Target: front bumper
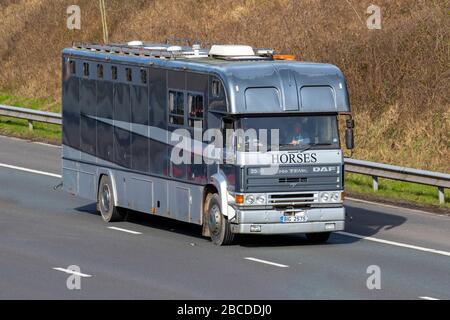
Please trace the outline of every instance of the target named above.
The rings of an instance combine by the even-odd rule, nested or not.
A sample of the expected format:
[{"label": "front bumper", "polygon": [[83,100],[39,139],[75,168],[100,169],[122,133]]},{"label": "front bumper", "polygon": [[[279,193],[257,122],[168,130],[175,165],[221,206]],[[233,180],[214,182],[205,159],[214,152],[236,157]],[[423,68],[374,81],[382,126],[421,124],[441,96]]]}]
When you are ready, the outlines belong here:
[{"label": "front bumper", "polygon": [[278,234],[301,233],[311,233],[337,231],[344,230],[345,224],[345,211],[344,207],[335,207],[331,208],[309,208],[304,210],[308,218],[307,222],[284,223],[280,222],[280,217],[283,215],[281,211],[275,210],[236,210],[236,219],[231,224],[231,229],[233,233],[248,234]]}]

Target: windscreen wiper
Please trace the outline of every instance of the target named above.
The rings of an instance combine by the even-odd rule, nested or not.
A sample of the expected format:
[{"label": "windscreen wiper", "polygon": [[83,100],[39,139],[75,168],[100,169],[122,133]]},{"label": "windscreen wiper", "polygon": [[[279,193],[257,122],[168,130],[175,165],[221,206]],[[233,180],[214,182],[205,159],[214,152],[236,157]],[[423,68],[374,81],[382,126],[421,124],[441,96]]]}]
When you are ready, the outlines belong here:
[{"label": "windscreen wiper", "polygon": [[[306,151],[315,146],[325,146],[332,145],[332,143],[312,143],[314,144],[310,144],[306,147],[304,149],[296,150],[295,151],[303,152]],[[298,145],[288,144],[281,144],[279,145],[279,149],[278,151],[282,149],[280,148],[287,147],[292,147],[288,149],[291,149],[297,146]],[[267,151],[271,151],[271,147],[269,146],[267,146]]]},{"label": "windscreen wiper", "polygon": [[332,145],[332,143],[314,143],[309,145],[305,148],[298,151],[301,153],[310,149],[315,146],[325,146]]}]

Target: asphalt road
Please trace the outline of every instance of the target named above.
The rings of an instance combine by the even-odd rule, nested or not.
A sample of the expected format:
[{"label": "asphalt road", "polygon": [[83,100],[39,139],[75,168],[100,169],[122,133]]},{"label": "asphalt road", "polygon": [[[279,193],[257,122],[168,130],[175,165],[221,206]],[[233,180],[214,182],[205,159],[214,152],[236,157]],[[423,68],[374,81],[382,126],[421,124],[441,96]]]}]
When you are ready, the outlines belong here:
[{"label": "asphalt road", "polygon": [[[241,236],[233,246],[215,247],[207,238],[201,237],[200,227],[162,218],[140,214],[131,214],[126,222],[106,224],[96,212],[94,204],[53,189],[61,180],[44,172],[60,174],[60,148],[0,137],[0,299],[331,299],[450,299],[450,217],[375,204],[346,201],[348,217],[346,233],[333,234],[329,242],[322,245],[310,245],[302,235],[278,236]],[[78,265],[82,274],[80,290],[67,290],[66,281],[70,275],[62,271],[72,265]],[[368,277],[367,268],[373,265],[380,267],[380,289],[369,290],[366,284]],[[28,172],[11,166],[22,167],[40,172]],[[109,229],[114,227],[126,230]]]}]

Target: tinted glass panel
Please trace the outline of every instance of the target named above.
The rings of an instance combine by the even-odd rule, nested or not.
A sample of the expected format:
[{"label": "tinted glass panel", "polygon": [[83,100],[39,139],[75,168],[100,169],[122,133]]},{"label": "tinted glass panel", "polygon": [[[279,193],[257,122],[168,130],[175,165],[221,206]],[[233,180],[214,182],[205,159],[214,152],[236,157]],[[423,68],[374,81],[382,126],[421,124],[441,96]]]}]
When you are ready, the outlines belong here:
[{"label": "tinted glass panel", "polygon": [[245,94],[246,108],[248,111],[252,111],[259,112],[280,110],[281,108],[279,93],[277,89],[269,87],[267,88],[250,88],[246,89]]},{"label": "tinted glass panel", "polygon": [[63,132],[62,136],[63,144],[78,149],[80,144],[80,131],[79,124],[80,126],[79,109],[79,79],[72,76],[67,80],[63,82],[62,91],[63,89],[62,100],[62,110]]},{"label": "tinted glass panel", "polygon": [[132,128],[131,144],[132,162],[132,169],[146,172],[149,171],[149,140],[147,136],[149,128],[148,126],[149,122],[148,93],[148,88],[143,86],[132,86],[131,89],[132,122],[131,126]]},{"label": "tinted glass panel", "polygon": [[112,124],[113,114],[113,83],[109,81],[97,81],[97,115],[98,119],[97,124],[97,156],[102,159],[112,162],[114,161],[113,150],[113,128]]},{"label": "tinted glass panel", "polygon": [[[263,145],[270,146],[272,133],[271,130],[278,130],[279,146],[280,150],[292,149],[297,150],[332,148],[339,148],[339,143],[336,116],[330,115],[324,115],[322,116],[292,116],[288,117],[284,116],[274,117],[253,117],[243,118],[239,120],[240,126],[243,130],[254,129],[257,135],[261,129],[267,129],[267,136],[260,139],[256,136],[243,137],[245,140],[245,150],[255,150]],[[238,149],[244,149],[244,143],[238,143]]]},{"label": "tinted glass panel", "polygon": [[81,147],[81,151],[85,152],[92,155],[96,155],[96,122],[95,118],[96,114],[96,81],[94,80],[81,79],[80,92],[80,110],[81,114],[80,119]]},{"label": "tinted glass panel", "polygon": [[152,68],[149,74],[150,113],[150,124],[159,128],[166,129],[167,127],[167,115],[168,111],[167,104],[167,91],[166,70],[154,68]]},{"label": "tinted glass panel", "polygon": [[131,116],[130,93],[130,89],[128,84],[122,84],[114,83],[114,118],[115,122],[114,131],[114,155],[115,163],[128,168],[131,168],[131,141],[130,126]]},{"label": "tinted glass panel", "polygon": [[217,78],[213,77],[210,78],[209,101],[209,108],[210,110],[221,111],[227,111],[225,92],[221,82]]},{"label": "tinted glass panel", "polygon": [[318,86],[316,87],[302,87],[300,91],[301,100],[301,104],[302,108],[309,109],[324,110],[328,110],[332,109],[336,107],[335,102],[333,91],[331,87],[327,86]]}]

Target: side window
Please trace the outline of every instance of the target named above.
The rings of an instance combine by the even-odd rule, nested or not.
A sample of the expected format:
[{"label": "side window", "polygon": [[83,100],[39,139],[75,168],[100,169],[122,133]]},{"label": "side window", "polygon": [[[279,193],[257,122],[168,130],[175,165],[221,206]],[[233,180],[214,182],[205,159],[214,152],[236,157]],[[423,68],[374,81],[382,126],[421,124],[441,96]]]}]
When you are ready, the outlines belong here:
[{"label": "side window", "polygon": [[76,65],[75,61],[71,60],[69,62],[70,73],[73,74],[77,73],[76,72]]},{"label": "side window", "polygon": [[169,123],[171,124],[180,125],[184,125],[184,93],[179,91],[170,90],[169,93]]},{"label": "side window", "polygon": [[103,66],[102,64],[98,64],[97,67],[97,76],[99,79],[103,78]]},{"label": "side window", "polygon": [[128,82],[131,82],[132,80],[132,72],[131,68],[126,68],[126,78]]},{"label": "side window", "polygon": [[85,62],[83,64],[83,72],[84,76],[89,76],[89,63]]},{"label": "side window", "polygon": [[212,96],[218,98],[216,97],[220,97],[220,93],[221,85],[219,81],[217,80],[213,80],[212,83]]},{"label": "side window", "polygon": [[210,80],[209,105],[209,109],[213,111],[227,111],[227,105],[225,91],[221,81],[216,78],[214,78]]},{"label": "side window", "polygon": [[140,71],[141,79],[141,83],[146,84],[147,82],[147,71],[145,69],[141,69]]},{"label": "side window", "polygon": [[204,102],[203,95],[197,94],[188,93],[187,97],[188,107],[188,124],[190,127],[194,127],[194,123],[197,121],[202,121],[203,119]]},{"label": "side window", "polygon": [[112,80],[117,80],[117,68],[116,66],[112,66],[111,68]]}]

